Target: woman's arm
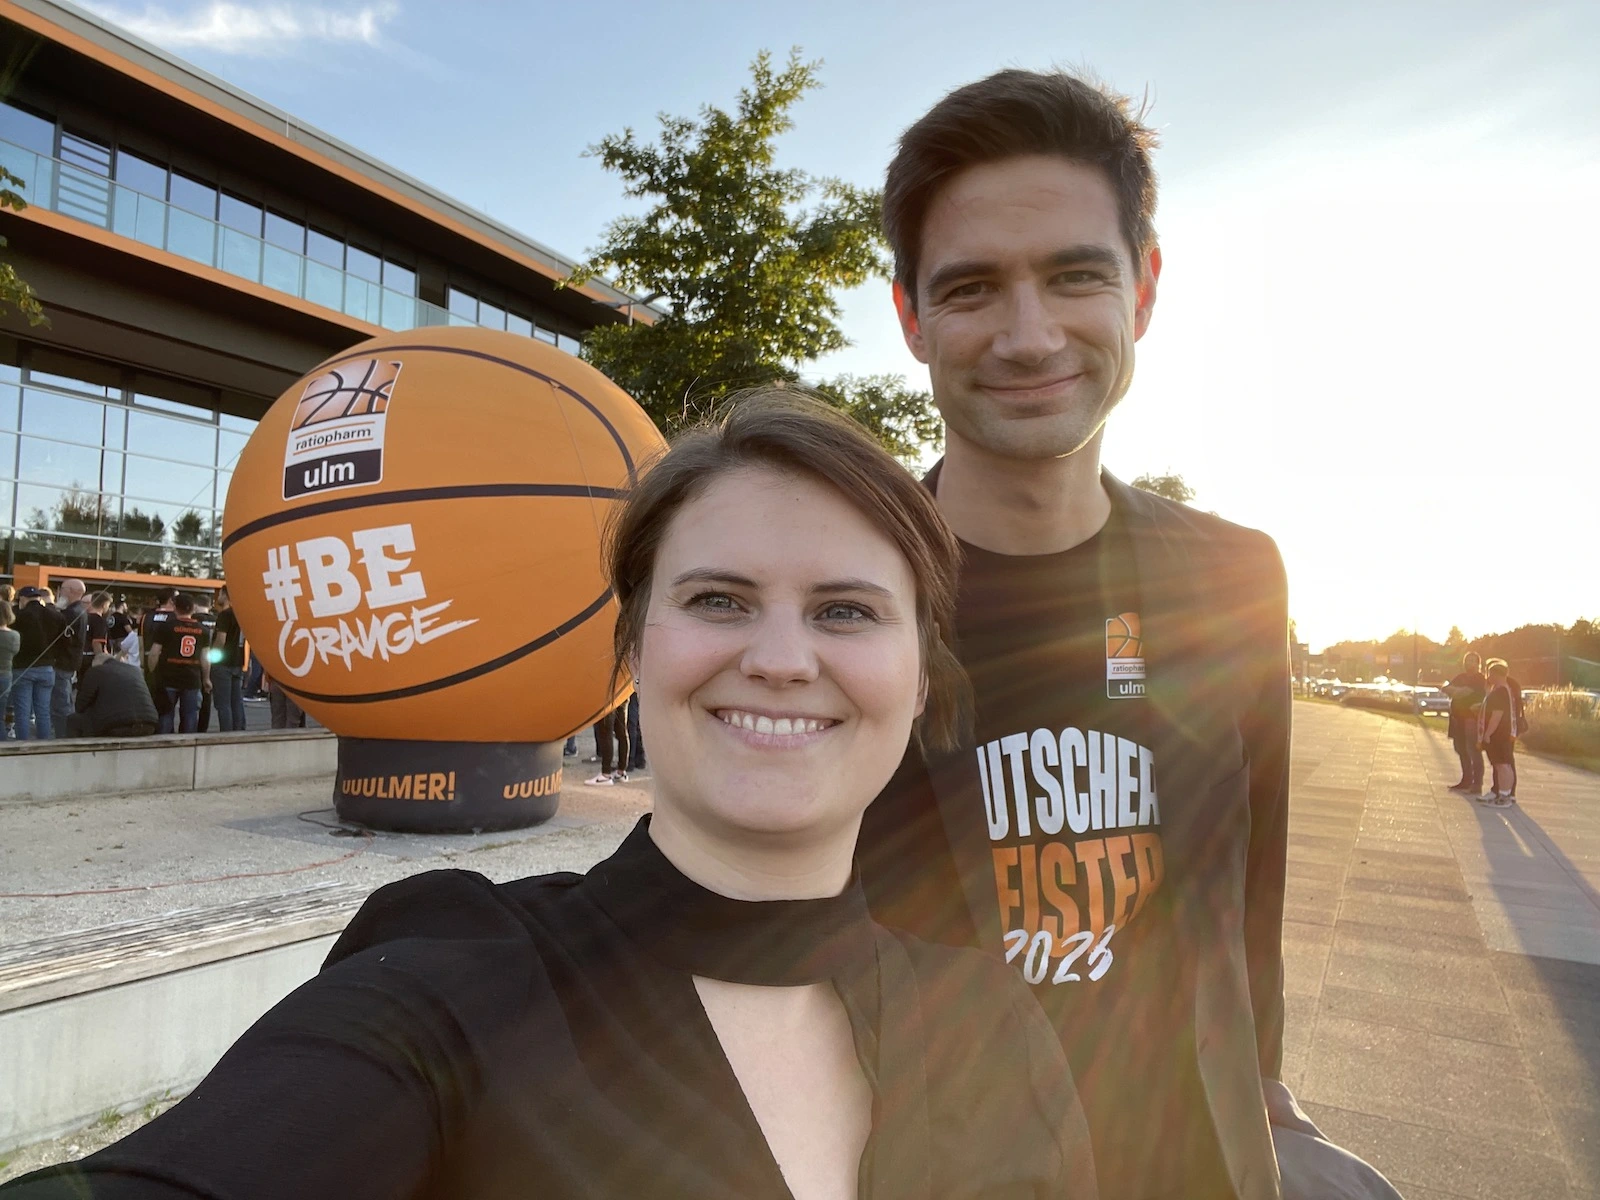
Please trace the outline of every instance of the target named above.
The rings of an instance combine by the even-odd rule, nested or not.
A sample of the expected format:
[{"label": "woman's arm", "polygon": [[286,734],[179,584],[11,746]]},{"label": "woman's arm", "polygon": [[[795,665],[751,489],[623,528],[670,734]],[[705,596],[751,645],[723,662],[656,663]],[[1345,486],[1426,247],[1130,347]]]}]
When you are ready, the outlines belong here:
[{"label": "woman's arm", "polygon": [[[376,893],[353,921],[324,970],[273,1008],[241,1037],[186,1099],[129,1137],[83,1160],[34,1173],[0,1188],[3,1200],[195,1200],[304,1200],[313,1196],[352,1200],[403,1200],[420,1192],[441,1144],[451,1136],[476,1091],[483,1037],[504,1023],[506,973],[516,974],[515,953],[470,937],[445,940],[411,932],[437,923],[442,909],[467,931],[480,924],[487,893],[459,871],[414,877]],[[361,947],[361,934],[398,938]]]}]

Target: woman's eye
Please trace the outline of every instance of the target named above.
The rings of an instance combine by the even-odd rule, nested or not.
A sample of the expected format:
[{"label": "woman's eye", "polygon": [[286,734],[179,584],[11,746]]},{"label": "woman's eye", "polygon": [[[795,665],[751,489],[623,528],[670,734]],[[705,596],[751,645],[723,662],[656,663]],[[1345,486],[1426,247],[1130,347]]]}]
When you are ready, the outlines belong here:
[{"label": "woman's eye", "polygon": [[738,612],[738,606],[734,598],[724,593],[702,593],[691,598],[685,607],[718,614]]},{"label": "woman's eye", "polygon": [[864,606],[851,602],[833,602],[823,607],[819,613],[820,619],[832,623],[869,621],[875,619],[875,615]]}]

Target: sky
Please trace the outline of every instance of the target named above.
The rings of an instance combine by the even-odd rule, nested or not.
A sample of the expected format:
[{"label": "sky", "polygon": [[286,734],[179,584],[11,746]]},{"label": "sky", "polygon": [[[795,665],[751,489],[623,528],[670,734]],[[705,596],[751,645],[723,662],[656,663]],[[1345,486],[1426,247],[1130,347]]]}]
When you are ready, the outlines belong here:
[{"label": "sky", "polygon": [[[1109,422],[1103,460],[1121,478],[1176,470],[1198,491],[1195,505],[1272,534],[1284,555],[1298,633],[1314,647],[1412,628],[1441,641],[1453,624],[1472,636],[1536,622],[1600,618],[1600,292],[1600,4],[1461,0],[1345,0],[1335,5],[1263,3],[895,2],[583,4],[495,0],[386,0],[380,3],[97,3],[93,11],[575,259],[596,246],[607,221],[628,210],[619,185],[584,150],[627,125],[651,136],[659,113],[691,114],[707,103],[731,107],[760,49],[822,60],[823,89],[805,98],[781,147],[782,164],[877,187],[899,132],[949,89],[1005,66],[1088,68],[1118,90],[1148,97],[1161,136],[1159,230],[1165,263],[1153,325],[1140,345],[1133,388]],[[849,349],[807,368],[807,374],[895,373],[925,387],[926,373],[903,346],[884,282],[843,297]]]}]

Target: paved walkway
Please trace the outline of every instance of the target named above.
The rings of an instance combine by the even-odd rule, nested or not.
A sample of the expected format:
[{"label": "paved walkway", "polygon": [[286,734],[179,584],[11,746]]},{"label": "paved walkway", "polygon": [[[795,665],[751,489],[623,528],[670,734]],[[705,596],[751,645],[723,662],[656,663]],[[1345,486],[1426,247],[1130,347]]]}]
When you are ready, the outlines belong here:
[{"label": "paved walkway", "polygon": [[1288,906],[1285,930],[1288,1003],[1286,1081],[1324,1131],[1381,1167],[1410,1200],[1466,1197],[1499,1200],[1600,1200],[1600,777],[1528,757],[1519,764],[1520,808],[1491,810],[1446,790],[1458,777],[1457,761],[1439,732],[1360,710],[1296,704]]}]

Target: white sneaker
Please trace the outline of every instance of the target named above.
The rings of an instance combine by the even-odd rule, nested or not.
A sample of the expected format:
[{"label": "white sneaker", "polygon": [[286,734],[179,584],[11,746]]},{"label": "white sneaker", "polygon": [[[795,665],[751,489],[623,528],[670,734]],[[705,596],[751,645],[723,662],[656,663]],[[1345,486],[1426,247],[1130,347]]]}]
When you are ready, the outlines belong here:
[{"label": "white sneaker", "polygon": [[589,786],[611,786],[614,782],[612,776],[605,774],[597,774],[599,775],[585,781]]},{"label": "white sneaker", "polygon": [[1490,791],[1473,798],[1481,803],[1490,804],[1496,799],[1496,792]]},{"label": "white sneaker", "polygon": [[612,777],[615,783],[620,783],[627,782],[629,777],[627,772],[623,771],[618,771],[613,773]]},{"label": "white sneaker", "polygon": [[1499,808],[1510,807],[1515,803],[1514,798],[1508,795],[1496,795],[1491,802],[1491,806]]}]

